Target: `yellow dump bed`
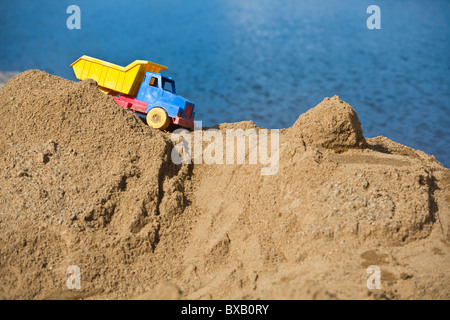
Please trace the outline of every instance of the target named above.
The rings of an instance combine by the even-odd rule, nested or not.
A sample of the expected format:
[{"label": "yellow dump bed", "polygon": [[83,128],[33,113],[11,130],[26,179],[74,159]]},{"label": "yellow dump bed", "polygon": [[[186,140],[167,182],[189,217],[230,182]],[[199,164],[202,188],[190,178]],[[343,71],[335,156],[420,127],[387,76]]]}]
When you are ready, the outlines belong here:
[{"label": "yellow dump bed", "polygon": [[158,73],[162,70],[167,70],[167,67],[149,61],[137,60],[125,67],[120,66],[84,55],[71,64],[74,70],[76,76],[79,80],[92,79],[97,81],[99,89],[106,93],[115,95],[119,93],[134,96],[136,96],[139,90],[140,85],[143,80],[146,71]]}]

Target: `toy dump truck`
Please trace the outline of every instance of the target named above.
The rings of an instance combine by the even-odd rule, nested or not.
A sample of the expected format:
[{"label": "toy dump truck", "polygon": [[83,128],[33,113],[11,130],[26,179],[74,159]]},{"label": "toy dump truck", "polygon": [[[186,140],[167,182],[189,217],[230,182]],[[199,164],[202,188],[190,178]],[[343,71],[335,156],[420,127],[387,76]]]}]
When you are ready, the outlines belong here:
[{"label": "toy dump truck", "polygon": [[97,81],[98,87],[101,91],[112,96],[119,105],[132,111],[139,117],[146,119],[148,125],[154,128],[162,130],[166,129],[171,123],[183,127],[190,128],[194,127],[194,103],[191,102],[176,94],[175,82],[172,78],[160,75],[160,71],[169,69],[167,67],[149,61],[137,60],[125,67],[120,66],[104,61],[87,56],[83,56],[71,64],[76,76],[79,80],[92,79]]}]

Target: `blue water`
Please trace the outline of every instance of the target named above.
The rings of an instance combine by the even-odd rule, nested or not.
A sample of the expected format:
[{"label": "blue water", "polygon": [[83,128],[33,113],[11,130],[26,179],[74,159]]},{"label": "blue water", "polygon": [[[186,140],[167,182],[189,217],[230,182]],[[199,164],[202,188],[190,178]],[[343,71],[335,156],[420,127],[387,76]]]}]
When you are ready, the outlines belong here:
[{"label": "blue water", "polygon": [[[75,81],[70,63],[85,54],[125,66],[136,59],[150,60],[170,67],[165,73],[176,78],[178,92],[196,103],[197,120],[202,120],[204,125],[253,119],[257,125],[269,128],[290,127],[300,114],[319,103],[325,97],[337,94],[357,111],[366,137],[381,135],[436,156],[446,167],[450,167],[450,89],[450,45],[449,34],[450,1],[444,0],[349,0],[345,1],[329,0],[188,0],[80,1],[46,0],[34,1],[0,1],[0,71],[21,71],[34,67]],[[67,6],[75,4],[81,8],[81,30],[70,30],[66,28]],[[368,30],[366,8],[373,3],[381,7],[381,30]]]}]

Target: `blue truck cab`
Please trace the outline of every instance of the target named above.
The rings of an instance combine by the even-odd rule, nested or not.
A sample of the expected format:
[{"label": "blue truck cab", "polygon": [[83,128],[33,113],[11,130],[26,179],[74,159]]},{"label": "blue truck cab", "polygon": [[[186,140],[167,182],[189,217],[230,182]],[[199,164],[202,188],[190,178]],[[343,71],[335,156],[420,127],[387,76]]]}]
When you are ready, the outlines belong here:
[{"label": "blue truck cab", "polygon": [[[194,107],[194,103],[176,94],[176,90],[175,81],[170,77],[163,76],[159,73],[145,72],[145,76],[142,82],[139,90],[136,99],[142,102],[148,103],[145,114],[149,114],[151,110],[156,107],[164,109],[169,117],[172,118],[172,123],[185,127],[193,127],[193,121],[195,114],[193,111]],[[147,115],[137,114],[142,117],[146,117]]]}]

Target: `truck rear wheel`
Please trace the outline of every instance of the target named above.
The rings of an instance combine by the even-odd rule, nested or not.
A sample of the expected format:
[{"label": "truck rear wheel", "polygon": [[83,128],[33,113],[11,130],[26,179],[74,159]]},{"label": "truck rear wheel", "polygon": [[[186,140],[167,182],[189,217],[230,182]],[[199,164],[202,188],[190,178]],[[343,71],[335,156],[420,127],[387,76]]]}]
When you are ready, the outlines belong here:
[{"label": "truck rear wheel", "polygon": [[163,130],[165,130],[170,124],[170,119],[167,114],[167,113],[164,109],[159,107],[156,107],[151,109],[148,113],[146,118],[147,122],[148,125],[156,129]]}]

